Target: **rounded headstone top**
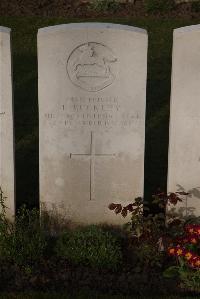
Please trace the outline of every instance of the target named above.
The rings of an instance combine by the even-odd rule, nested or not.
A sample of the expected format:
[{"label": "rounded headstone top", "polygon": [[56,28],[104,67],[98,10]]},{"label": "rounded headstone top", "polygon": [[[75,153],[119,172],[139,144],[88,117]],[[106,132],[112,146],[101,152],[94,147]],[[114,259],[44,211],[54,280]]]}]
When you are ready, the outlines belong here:
[{"label": "rounded headstone top", "polygon": [[11,28],[6,27],[2,26],[0,26],[0,32],[9,33],[11,32]]},{"label": "rounded headstone top", "polygon": [[147,31],[144,29],[132,26],[118,24],[108,23],[101,23],[91,22],[89,23],[74,23],[64,24],[52,26],[45,27],[38,30],[38,34],[53,33],[57,31],[62,31],[76,29],[110,29],[121,30],[132,31],[138,33],[146,34],[147,36]]},{"label": "rounded headstone top", "polygon": [[189,33],[200,31],[200,24],[196,25],[194,25],[182,27],[175,29],[174,30],[174,35],[178,34]]}]

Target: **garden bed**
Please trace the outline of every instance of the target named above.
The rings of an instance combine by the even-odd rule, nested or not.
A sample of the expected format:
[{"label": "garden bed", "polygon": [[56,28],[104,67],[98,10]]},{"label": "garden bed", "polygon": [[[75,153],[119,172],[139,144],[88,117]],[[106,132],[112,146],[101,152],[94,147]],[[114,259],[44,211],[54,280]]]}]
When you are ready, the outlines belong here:
[{"label": "garden bed", "polygon": [[[167,17],[190,19],[198,18],[200,14],[200,1],[191,1],[183,0],[185,1],[162,0],[156,0],[118,1],[116,5],[115,0],[50,0],[38,0],[34,1],[30,0],[23,0],[19,1],[15,0],[2,0],[0,3],[0,16],[32,16],[55,17],[67,17],[73,18],[86,17],[90,18],[99,17],[146,17],[150,16],[159,17]],[[91,6],[91,2],[96,4],[92,5]]]},{"label": "garden bed", "polygon": [[[105,224],[82,226],[78,225],[71,227],[67,224],[59,226],[50,225],[58,222],[60,217],[44,213],[40,215],[37,209],[29,210],[24,206],[19,210],[14,223],[9,222],[6,218],[5,199],[1,191],[0,196],[1,209],[0,218],[0,292],[37,292],[41,291],[45,292],[66,293],[72,296],[79,292],[91,292],[104,295],[129,296],[164,296],[170,296],[184,294],[200,294],[200,259],[199,255],[200,233],[200,225],[187,225],[188,221],[198,221],[200,219],[174,220],[166,227],[163,213],[144,217],[142,211],[145,202],[140,198],[135,199],[135,202],[125,207],[113,203],[108,206],[111,213],[122,214],[115,217],[124,217],[131,212],[131,222],[124,227],[109,226]],[[165,211],[167,203],[175,205],[180,199],[179,195],[172,193],[168,195],[164,193],[157,193],[153,198],[153,202]],[[183,238],[187,240],[183,242]]]},{"label": "garden bed", "polygon": [[[110,295],[106,295],[88,292],[81,292],[75,295],[69,295],[65,293],[41,293],[35,292],[37,293],[28,293],[22,294],[24,293],[16,294],[12,293],[3,295],[3,293],[0,297],[2,299],[161,299],[160,297],[154,296],[155,297],[147,296],[143,297],[139,296],[122,296],[118,295],[114,296]],[[183,297],[177,296],[163,296],[162,299],[180,299]],[[192,296],[188,296],[184,298],[187,299],[197,299],[200,297]]]}]

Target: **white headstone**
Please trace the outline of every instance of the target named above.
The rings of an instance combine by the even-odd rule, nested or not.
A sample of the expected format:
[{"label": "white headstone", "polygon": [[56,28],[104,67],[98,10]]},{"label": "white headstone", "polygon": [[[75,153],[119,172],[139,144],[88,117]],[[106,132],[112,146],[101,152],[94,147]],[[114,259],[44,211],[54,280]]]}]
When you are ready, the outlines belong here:
[{"label": "white headstone", "polygon": [[13,218],[15,211],[15,193],[14,170],[14,153],[13,130],[13,114],[12,91],[12,78],[11,57],[10,34],[11,29],[4,27],[0,27],[0,186],[6,199],[5,204],[8,209],[6,209],[7,215],[9,219]]},{"label": "white headstone", "polygon": [[177,206],[176,211],[184,216],[192,214],[200,215],[200,128],[200,25],[195,26],[190,26],[177,29],[174,32],[173,57],[172,83],[170,117],[170,132],[169,151],[168,174],[168,192],[182,191],[190,192],[190,195],[184,197],[184,201]]},{"label": "white headstone", "polygon": [[133,202],[135,197],[143,196],[144,141],[145,137],[145,113],[146,91],[147,55],[147,34],[145,30],[128,26],[110,24],[87,23],[54,26],[40,29],[38,33],[39,102],[40,140],[40,201],[47,209],[58,208],[68,219],[78,223],[119,223],[122,217],[117,217],[107,208],[111,202],[126,204]]}]

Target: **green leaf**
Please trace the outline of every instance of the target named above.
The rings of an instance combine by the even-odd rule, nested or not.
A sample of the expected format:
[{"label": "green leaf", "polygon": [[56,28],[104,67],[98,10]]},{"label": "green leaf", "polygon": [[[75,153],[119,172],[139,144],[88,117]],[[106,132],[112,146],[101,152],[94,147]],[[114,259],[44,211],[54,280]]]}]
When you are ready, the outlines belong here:
[{"label": "green leaf", "polygon": [[177,277],[179,276],[179,267],[175,266],[172,266],[168,268],[163,272],[163,276],[166,278],[170,278]]}]

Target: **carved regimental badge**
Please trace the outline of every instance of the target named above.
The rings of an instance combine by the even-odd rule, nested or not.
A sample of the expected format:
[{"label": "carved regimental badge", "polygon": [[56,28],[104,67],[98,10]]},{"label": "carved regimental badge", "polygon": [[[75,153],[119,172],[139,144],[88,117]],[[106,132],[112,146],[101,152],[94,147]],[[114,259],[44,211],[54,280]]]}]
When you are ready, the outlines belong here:
[{"label": "carved regimental badge", "polygon": [[85,90],[92,92],[99,91],[112,84],[116,77],[117,69],[117,59],[113,53],[111,49],[104,45],[99,43],[93,42],[88,42],[90,43],[83,44],[74,49],[70,55],[67,62],[67,72],[70,79],[73,84],[80,87]]}]

